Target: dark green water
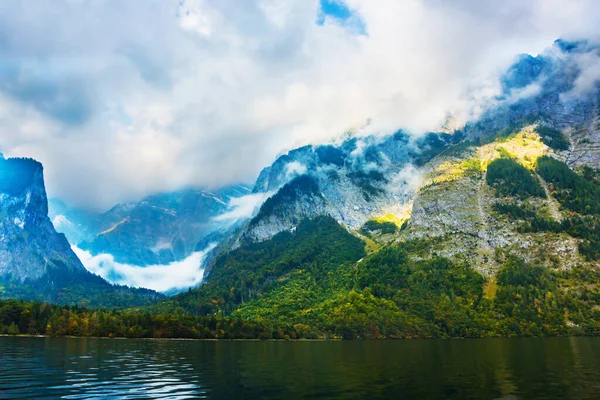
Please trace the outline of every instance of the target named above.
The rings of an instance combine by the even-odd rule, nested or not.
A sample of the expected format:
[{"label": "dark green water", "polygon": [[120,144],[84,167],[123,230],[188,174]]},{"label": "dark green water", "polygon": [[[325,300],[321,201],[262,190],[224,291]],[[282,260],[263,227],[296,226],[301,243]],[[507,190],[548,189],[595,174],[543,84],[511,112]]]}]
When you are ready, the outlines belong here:
[{"label": "dark green water", "polygon": [[429,340],[370,342],[214,342],[0,337],[0,399],[31,398],[65,398],[69,399],[142,398],[291,399],[600,399],[600,338],[499,339],[485,340]]}]

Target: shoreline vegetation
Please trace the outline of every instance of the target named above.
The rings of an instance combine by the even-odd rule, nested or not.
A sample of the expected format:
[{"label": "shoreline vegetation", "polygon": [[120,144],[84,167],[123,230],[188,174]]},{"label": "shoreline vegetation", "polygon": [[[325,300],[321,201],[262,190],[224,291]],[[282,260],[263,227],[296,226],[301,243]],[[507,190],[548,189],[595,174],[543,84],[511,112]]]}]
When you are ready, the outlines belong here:
[{"label": "shoreline vegetation", "polygon": [[[271,315],[231,313],[224,316],[222,311],[208,315],[194,315],[173,300],[157,304],[151,308],[118,310],[94,309],[18,300],[0,300],[0,334],[42,336],[166,339],[245,340],[434,339],[589,336],[600,336],[600,309],[597,305],[600,295],[595,286],[600,280],[600,272],[593,269],[574,268],[570,271],[551,271],[545,268],[533,266],[510,257],[497,276],[495,293],[492,299],[485,290],[486,280],[469,266],[455,264],[445,259],[436,259],[424,262],[410,262],[400,248],[389,248],[362,262],[357,286],[347,292],[341,291],[325,302],[325,306],[311,315],[300,309],[305,315],[284,313],[275,306]],[[376,282],[388,282],[384,286]]]},{"label": "shoreline vegetation", "polygon": [[[161,338],[147,337],[134,338],[130,337],[113,337],[91,336],[79,336],[65,335],[61,336],[41,334],[0,334],[0,338],[6,337],[27,338],[44,338],[42,339],[53,338],[80,339],[92,339],[115,340],[135,340],[158,341],[194,341],[223,342],[231,341],[254,342],[286,342],[290,341],[301,342],[335,342],[343,340],[343,338],[319,339],[307,339],[303,338],[295,339],[254,339],[250,338],[244,339],[195,338],[173,338],[165,337]],[[451,338],[447,340],[462,340],[468,338]],[[408,340],[431,340],[429,339],[405,339]]]},{"label": "shoreline vegetation", "polygon": [[342,337],[324,338],[318,338],[314,339],[308,338],[298,338],[294,339],[288,338],[277,339],[241,338],[194,338],[172,337],[153,337],[95,336],[58,335],[36,334],[11,334],[1,333],[0,338],[17,338],[48,339],[53,338],[76,339],[126,340],[163,341],[194,341],[217,342],[330,342],[353,341],[397,341],[430,340],[477,340],[500,339],[520,339],[549,338],[563,338],[586,337],[591,338],[600,337],[600,334],[592,335],[581,335],[573,334],[542,336],[500,336],[478,337],[437,337],[423,338],[419,337],[409,338],[357,338],[349,340]]}]

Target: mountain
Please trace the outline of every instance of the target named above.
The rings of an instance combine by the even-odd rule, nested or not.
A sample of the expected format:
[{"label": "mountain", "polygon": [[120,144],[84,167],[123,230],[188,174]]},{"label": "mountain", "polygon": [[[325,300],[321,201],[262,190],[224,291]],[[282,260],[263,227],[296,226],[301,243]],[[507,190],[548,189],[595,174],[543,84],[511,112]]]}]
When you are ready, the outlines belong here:
[{"label": "mountain", "polygon": [[250,224],[244,237],[250,240],[264,240],[283,230],[289,230],[298,223],[300,219],[320,215],[330,215],[350,229],[357,229],[371,217],[384,213],[403,215],[417,188],[418,178],[415,174],[416,167],[423,164],[457,138],[444,133],[432,133],[415,140],[405,133],[401,131],[386,137],[372,136],[348,139],[337,145],[306,146],[292,151],[276,160],[274,164],[262,171],[255,185],[254,192],[267,192],[277,190],[276,194],[267,200]]},{"label": "mountain", "polygon": [[179,294],[171,303],[200,315],[222,315],[271,327],[272,337],[472,337],[600,333],[600,82],[587,79],[586,58],[600,57],[600,49],[586,42],[557,41],[551,49],[537,56],[522,55],[500,80],[501,90],[477,118],[451,134],[432,133],[416,138],[402,131],[387,136],[349,137],[336,144],[304,147],[290,151],[261,172],[253,192],[272,193],[255,215],[215,249],[207,267],[204,284],[188,293]]},{"label": "mountain", "polygon": [[99,230],[98,222],[99,213],[92,211],[71,207],[61,200],[57,198],[50,198],[48,201],[48,214],[56,230],[65,235],[70,243],[76,245],[86,240],[92,236],[94,231]]},{"label": "mountain", "polygon": [[51,216],[57,230],[65,233],[72,243],[94,255],[109,254],[113,256],[116,262],[141,266],[166,264],[184,259],[197,249],[199,243],[211,234],[226,227],[226,223],[216,220],[215,217],[229,211],[229,198],[242,196],[249,193],[250,189],[243,185],[234,185],[210,192],[199,189],[190,188],[168,193],[162,193],[149,196],[140,201],[116,205],[106,212],[96,214],[69,207],[56,198],[51,201]]},{"label": "mountain", "polygon": [[[430,133],[416,139],[401,131],[389,136],[351,137],[336,145],[307,146],[290,151],[261,172],[253,192],[278,191],[263,207],[242,236],[252,241],[266,239],[283,230],[289,230],[303,218],[321,215],[329,215],[351,230],[356,230],[371,218],[393,215],[397,221],[407,220],[418,190],[426,180],[425,175],[436,165],[428,162],[434,158],[460,146],[483,144],[495,140],[496,136],[516,132],[523,127],[536,125],[564,131],[566,140],[557,151],[557,156],[574,167],[584,165],[599,168],[600,134],[598,130],[598,89],[592,85],[587,93],[580,93],[581,57],[597,54],[599,49],[584,42],[570,43],[558,41],[547,52],[536,57],[523,54],[501,79],[501,92],[479,119],[450,134],[444,133]],[[541,135],[545,144],[551,145],[552,136]]]},{"label": "mountain", "polygon": [[73,252],[65,236],[56,232],[48,216],[48,205],[45,190],[42,165],[33,159],[5,159],[1,157],[0,162],[0,298],[27,298],[69,304],[114,306],[150,304],[161,297],[151,290],[134,290],[123,287],[115,287],[87,271]]},{"label": "mountain", "polygon": [[[158,312],[154,322],[125,313],[118,318],[137,319],[136,329],[123,335],[163,335],[168,332],[186,337],[275,338],[396,338],[600,335],[600,86],[589,60],[600,58],[600,48],[589,43],[560,41],[538,56],[521,55],[500,79],[498,95],[482,105],[478,116],[453,132],[431,132],[418,136],[401,130],[389,135],[358,136],[349,134],[334,143],[305,146],[289,152],[261,171],[253,188],[237,187],[211,192],[194,189],[150,196],[139,202],[119,205],[102,214],[86,213],[52,202],[53,223],[90,252],[112,254],[123,262],[144,265],[165,263],[218,242],[204,259],[206,271],[202,285],[143,309]],[[31,160],[4,160],[1,171],[3,292],[11,296],[33,297],[66,303],[117,305],[152,303],[157,294],[114,287],[87,272],[73,255],[64,237],[53,230],[47,212],[41,165]],[[254,214],[233,219],[222,218],[236,207],[232,198],[251,194],[252,199],[266,199]]]}]

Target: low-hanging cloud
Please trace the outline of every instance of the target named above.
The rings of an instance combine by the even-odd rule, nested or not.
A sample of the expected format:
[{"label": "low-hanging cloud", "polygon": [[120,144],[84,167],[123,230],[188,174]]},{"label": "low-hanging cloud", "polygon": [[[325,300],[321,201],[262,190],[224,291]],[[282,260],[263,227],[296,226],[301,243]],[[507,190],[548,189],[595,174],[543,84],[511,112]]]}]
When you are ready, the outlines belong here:
[{"label": "low-hanging cloud", "polygon": [[593,90],[598,90],[600,83],[600,49],[595,50],[597,51],[575,55],[575,60],[580,71],[578,78],[574,81],[574,87],[568,92],[562,95],[563,100],[570,100],[589,93]]},{"label": "low-hanging cloud", "polygon": [[90,253],[75,246],[71,247],[87,270],[102,277],[111,283],[136,287],[147,288],[162,292],[172,293],[194,287],[201,283],[204,272],[202,262],[206,253],[215,247],[211,245],[205,251],[195,252],[183,260],[164,265],[138,266],[119,263],[115,261],[113,256],[109,254],[100,254],[95,256]]},{"label": "low-hanging cloud", "polygon": [[213,218],[213,221],[224,222],[232,224],[238,221],[250,218],[256,213],[265,200],[274,194],[273,190],[268,192],[264,192],[251,194],[244,196],[235,198],[231,198],[228,204],[228,211]]},{"label": "low-hanging cloud", "polygon": [[598,38],[600,3],[596,0],[502,0],[497,2],[428,0],[338,0],[348,11],[345,22],[324,13],[318,0],[192,0],[136,1],[24,0],[0,2],[0,150],[9,156],[31,156],[44,162],[49,193],[82,206],[104,208],[120,201],[133,200],[151,192],[172,190],[193,184],[209,187],[251,180],[284,149],[312,142],[321,142],[351,129],[361,129],[365,132],[392,132],[401,126],[417,132],[438,127],[450,112],[464,119],[478,112],[477,105],[498,93],[497,76],[513,61],[515,53],[538,53],[557,39]]}]

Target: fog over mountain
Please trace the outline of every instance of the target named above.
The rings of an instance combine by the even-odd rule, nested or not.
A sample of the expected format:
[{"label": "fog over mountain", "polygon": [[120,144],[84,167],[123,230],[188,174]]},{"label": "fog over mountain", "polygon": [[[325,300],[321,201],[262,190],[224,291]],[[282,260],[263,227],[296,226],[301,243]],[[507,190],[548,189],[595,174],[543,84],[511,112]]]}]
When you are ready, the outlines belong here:
[{"label": "fog over mountain", "polygon": [[[0,2],[0,149],[7,157],[24,156],[35,158],[44,164],[49,194],[76,206],[104,211],[118,203],[141,200],[146,195],[197,186],[209,189],[235,183],[254,181],[261,169],[274,161],[277,155],[305,144],[327,142],[352,129],[360,134],[391,133],[402,127],[413,135],[440,128],[452,114],[451,123],[457,125],[474,118],[503,91],[498,78],[520,53],[539,54],[557,38],[598,40],[600,5],[596,0],[548,0],[483,2],[474,0],[446,1],[291,0],[223,1],[196,0],[144,2],[61,0],[48,2],[26,1]],[[583,72],[575,85],[575,92],[584,92],[600,78],[598,55],[588,54],[578,61]],[[515,98],[528,94],[514,91]]]}]

